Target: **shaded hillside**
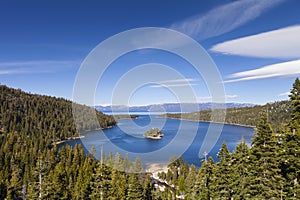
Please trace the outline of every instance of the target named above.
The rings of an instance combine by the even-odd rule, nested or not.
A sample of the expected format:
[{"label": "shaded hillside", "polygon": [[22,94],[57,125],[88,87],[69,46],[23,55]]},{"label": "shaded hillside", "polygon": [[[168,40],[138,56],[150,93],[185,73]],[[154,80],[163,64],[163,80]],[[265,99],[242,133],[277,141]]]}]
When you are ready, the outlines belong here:
[{"label": "shaded hillside", "polygon": [[[268,112],[268,120],[270,121],[273,128],[275,132],[281,132],[280,128],[283,124],[287,123],[290,119],[291,107],[289,101],[278,101],[280,102],[270,103],[265,105],[259,106],[248,107],[238,108],[231,108],[227,109],[226,114],[226,118],[225,122],[229,124],[235,124],[251,126],[256,126],[258,122],[259,115],[263,112]],[[161,115],[164,117],[177,118],[190,120],[203,121],[211,121],[211,110],[205,110],[205,111],[177,114],[171,114]]]},{"label": "shaded hillside", "polygon": [[[6,199],[8,200],[19,199],[108,199],[112,196],[115,199],[137,199],[147,199],[151,194],[152,186],[148,177],[144,174],[139,176],[135,174],[127,174],[102,165],[92,156],[97,152],[90,150],[94,153],[86,156],[84,149],[81,145],[67,146],[57,149],[56,145],[52,145],[54,140],[61,140],[72,136],[76,136],[76,132],[72,113],[72,102],[59,98],[25,93],[20,90],[12,89],[5,86],[0,86],[0,174],[0,199]],[[79,113],[78,118],[79,128],[82,130],[89,130],[95,128],[105,128],[117,124],[113,117],[97,112],[99,123],[92,122],[88,114],[96,111],[88,106],[76,105]],[[122,158],[118,155],[103,158],[113,166],[119,169],[126,167],[129,171],[141,171],[142,164],[138,158],[133,164],[128,158]],[[150,193],[143,193],[148,190]]]},{"label": "shaded hillside", "polygon": [[[20,132],[20,134],[29,135],[41,135],[47,139],[54,141],[65,139],[73,136],[77,136],[77,132],[75,128],[72,110],[72,102],[64,99],[40,95],[29,94],[21,91],[21,90],[9,88],[5,86],[0,86],[0,129],[2,133],[15,132]],[[94,122],[89,116],[89,113],[93,114],[95,110],[87,106],[77,105],[76,107],[80,113],[78,119],[79,130],[87,130],[101,128],[105,128],[116,124],[116,123],[113,117],[105,115],[99,112],[96,112],[99,124]],[[79,123],[84,121],[86,123]]]}]

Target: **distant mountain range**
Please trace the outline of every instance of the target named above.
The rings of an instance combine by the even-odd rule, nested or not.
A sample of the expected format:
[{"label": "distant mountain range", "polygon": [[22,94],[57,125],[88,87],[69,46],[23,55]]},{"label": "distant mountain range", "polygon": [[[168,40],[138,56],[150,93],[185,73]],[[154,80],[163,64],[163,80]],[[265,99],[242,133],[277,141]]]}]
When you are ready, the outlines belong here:
[{"label": "distant mountain range", "polygon": [[[105,112],[110,112],[114,109],[114,112],[128,112],[126,111],[135,112],[150,112],[148,111],[155,112],[193,112],[197,111],[208,110],[212,108],[212,103],[167,103],[163,104],[157,104],[142,106],[127,106],[123,105],[107,106],[95,106],[95,107],[98,111]],[[226,103],[226,108],[233,108],[250,107],[255,106],[254,104],[246,103]],[[222,104],[217,104],[217,107],[223,108]]]}]

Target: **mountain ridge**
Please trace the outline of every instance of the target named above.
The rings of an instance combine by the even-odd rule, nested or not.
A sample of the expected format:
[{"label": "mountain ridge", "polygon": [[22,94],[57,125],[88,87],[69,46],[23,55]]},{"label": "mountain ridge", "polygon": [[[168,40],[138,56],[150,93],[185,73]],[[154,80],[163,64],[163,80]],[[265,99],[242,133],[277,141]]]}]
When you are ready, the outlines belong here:
[{"label": "mountain ridge", "polygon": [[[212,108],[213,104],[214,103],[208,102],[204,102],[206,103],[171,103],[157,104],[153,104],[142,106],[128,106],[124,105],[106,106],[100,106],[102,105],[95,106],[96,110],[100,111],[101,112],[110,112],[114,111],[119,112],[150,112],[148,111],[157,112],[193,112],[197,111],[208,110]],[[225,107],[228,108],[236,108],[247,107],[251,107],[255,106],[255,104],[247,103],[225,103]],[[223,104],[220,103],[216,103],[214,107],[223,108]]]}]

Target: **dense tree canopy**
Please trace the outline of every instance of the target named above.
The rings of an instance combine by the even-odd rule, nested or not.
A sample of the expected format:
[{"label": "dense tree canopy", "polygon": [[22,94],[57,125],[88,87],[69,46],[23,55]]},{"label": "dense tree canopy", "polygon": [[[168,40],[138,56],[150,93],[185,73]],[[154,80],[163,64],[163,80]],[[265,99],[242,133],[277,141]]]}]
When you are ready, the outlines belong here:
[{"label": "dense tree canopy", "polygon": [[[91,151],[87,156],[82,146],[77,145],[73,147],[66,145],[59,149],[52,143],[77,135],[72,114],[72,102],[63,99],[29,94],[0,85],[0,174],[0,199],[124,199],[144,199],[148,200],[157,199],[165,200],[178,198],[187,199],[300,199],[300,193],[300,88],[300,82],[297,78],[292,88],[289,102],[280,102],[269,105],[268,109],[258,109],[261,114],[260,118],[253,114],[248,116],[241,114],[240,120],[248,117],[251,122],[258,122],[256,132],[251,145],[246,144],[243,138],[233,152],[229,151],[225,141],[219,151],[216,163],[211,157],[203,160],[202,165],[199,169],[184,162],[182,158],[172,157],[168,166],[168,172],[159,172],[159,180],[165,187],[163,191],[158,188],[155,181],[145,173],[134,174],[122,172],[123,170],[134,172],[142,171],[143,165],[138,157],[133,164],[128,157],[123,158],[119,155],[101,155],[107,166],[96,160],[93,155],[100,152]],[[96,113],[100,125],[96,125],[92,122],[79,128],[83,130],[112,126],[116,123],[114,119],[101,113]],[[82,120],[89,121],[84,115],[95,110],[85,106],[81,106]],[[274,119],[278,120],[276,132],[273,128]],[[239,113],[243,111],[233,109],[228,113]],[[231,119],[238,120],[238,114]],[[282,116],[290,115],[281,121]]]},{"label": "dense tree canopy", "polygon": [[[291,118],[290,113],[292,112],[292,108],[289,101],[278,101],[280,102],[269,103],[263,106],[259,105],[251,107],[233,108],[226,109],[226,114],[225,123],[232,124],[252,126],[255,127],[259,121],[259,116],[263,113],[268,113],[268,119],[272,126],[274,130],[274,132],[279,133],[283,131],[281,129],[284,124],[288,123],[289,119]],[[203,121],[211,121],[211,110],[204,110],[204,111],[189,113],[176,114],[172,114],[168,113],[169,114],[162,115],[163,117],[178,118],[190,120]],[[219,122],[218,120],[214,122]]]}]

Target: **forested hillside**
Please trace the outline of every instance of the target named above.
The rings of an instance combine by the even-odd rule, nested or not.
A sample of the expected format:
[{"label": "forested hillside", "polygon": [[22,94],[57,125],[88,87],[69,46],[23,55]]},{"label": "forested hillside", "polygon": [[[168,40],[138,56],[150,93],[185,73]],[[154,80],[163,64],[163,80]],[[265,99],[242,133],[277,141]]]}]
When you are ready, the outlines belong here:
[{"label": "forested hillside", "polygon": [[[189,167],[180,159],[170,164],[167,173],[161,172],[159,176],[161,180],[177,186],[176,193],[188,199],[196,200],[221,199],[300,199],[300,187],[299,183],[300,177],[300,80],[296,79],[291,92],[289,105],[290,115],[282,127],[282,134],[275,134],[269,121],[266,113],[261,113],[258,122],[255,136],[250,147],[242,139],[240,144],[238,144],[233,152],[229,152],[226,143],[224,142],[218,154],[219,162],[215,162],[211,157],[203,161],[202,166],[198,170],[193,166]],[[164,193],[165,199],[172,198],[176,198],[170,191]]]},{"label": "forested hillside", "polygon": [[[286,124],[290,120],[291,106],[289,101],[278,101],[280,102],[270,103],[261,106],[259,105],[251,107],[234,108],[230,108],[226,110],[226,116],[225,123],[252,126],[256,126],[259,121],[260,114],[265,112],[267,115],[267,117],[271,124],[275,132],[280,133],[282,125]],[[165,117],[176,118],[189,120],[202,121],[211,121],[211,110],[207,110],[203,111],[190,113],[174,114],[167,114],[161,116]]]},{"label": "forested hillside", "polygon": [[[29,94],[16,89],[12,89],[5,86],[0,86],[0,106],[1,111],[0,120],[0,129],[2,133],[19,132],[23,135],[29,135],[42,136],[47,140],[55,141],[65,139],[72,136],[76,136],[78,134],[75,128],[72,111],[72,102],[61,98],[57,98],[46,96]],[[96,110],[86,106],[77,105],[80,116],[78,122],[83,121],[86,123],[79,123],[79,130],[84,130],[100,128],[104,128],[115,125],[116,123],[113,117],[105,115],[99,112],[96,112],[98,117],[99,125],[88,118],[88,113]],[[86,127],[80,126],[80,124],[89,124]]]},{"label": "forested hillside", "polygon": [[[289,104],[290,116],[282,124],[282,134],[275,134],[269,122],[270,116],[262,112],[259,118],[255,135],[250,148],[242,139],[233,152],[229,152],[225,141],[218,154],[219,162],[214,162],[211,156],[202,162],[202,166],[198,169],[194,166],[190,166],[181,159],[172,158],[167,173],[159,172],[159,181],[165,185],[164,191],[158,189],[148,175],[143,173],[137,174],[127,173],[117,170],[140,171],[143,166],[138,158],[132,164],[128,158],[122,158],[117,154],[104,157],[104,161],[115,168],[109,167],[94,159],[94,154],[100,154],[92,149],[91,154],[86,155],[82,146],[78,145],[74,147],[66,146],[59,150],[51,144],[55,140],[71,136],[77,133],[72,122],[71,106],[71,102],[60,99],[44,96],[27,94],[20,91],[1,86],[1,122],[0,145],[0,199],[102,199],[129,200],[133,199],[158,200],[172,200],[177,198],[194,200],[221,199],[300,199],[300,80],[296,79],[291,92]],[[98,113],[101,124],[108,126],[115,124],[114,119]]]},{"label": "forested hillside", "polygon": [[[29,94],[16,89],[9,88],[5,86],[0,86],[0,179],[0,200],[7,196],[8,199],[23,195],[28,192],[30,186],[36,184],[37,172],[40,170],[46,170],[42,173],[47,174],[54,170],[57,165],[64,156],[57,156],[55,147],[53,147],[53,142],[63,140],[77,135],[78,133],[75,128],[72,112],[72,102],[61,98],[57,98],[46,96]],[[78,127],[82,130],[99,128],[99,125],[93,122],[89,123],[89,118],[85,117],[85,113],[93,111],[90,107],[78,105],[79,109],[82,114],[82,119],[78,120],[85,120],[85,124],[89,124],[89,127]],[[113,117],[97,112],[97,116],[99,120],[100,128],[105,128],[117,124]],[[74,163],[80,165],[86,160],[83,154],[81,159],[76,157],[78,163]],[[43,169],[39,169],[39,161]],[[69,154],[75,153],[70,150]],[[79,151],[83,151],[82,147]]]}]

